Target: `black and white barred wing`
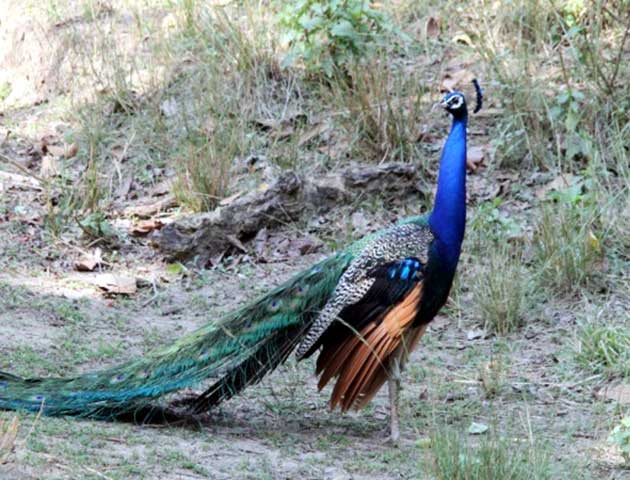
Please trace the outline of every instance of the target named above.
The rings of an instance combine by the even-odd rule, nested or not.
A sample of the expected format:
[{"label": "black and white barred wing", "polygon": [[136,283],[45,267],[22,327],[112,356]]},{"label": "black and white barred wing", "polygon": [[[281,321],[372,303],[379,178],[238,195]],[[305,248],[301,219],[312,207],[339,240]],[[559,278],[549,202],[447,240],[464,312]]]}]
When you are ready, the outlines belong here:
[{"label": "black and white barred wing", "polygon": [[380,235],[367,242],[342,276],[331,297],[314,322],[296,352],[296,358],[301,359],[310,355],[319,347],[318,341],[327,330],[339,317],[341,312],[346,308],[361,301],[371,289],[377,278],[372,272],[386,265],[403,260],[410,257],[419,259],[422,264],[426,264],[428,252],[428,246],[433,238],[428,226],[409,223],[395,226],[386,230]]}]

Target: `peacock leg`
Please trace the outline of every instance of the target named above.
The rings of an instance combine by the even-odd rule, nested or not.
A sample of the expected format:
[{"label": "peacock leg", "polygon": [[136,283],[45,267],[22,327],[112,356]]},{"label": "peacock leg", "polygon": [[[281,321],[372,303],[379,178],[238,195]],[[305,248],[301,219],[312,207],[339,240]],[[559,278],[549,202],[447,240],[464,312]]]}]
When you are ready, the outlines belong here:
[{"label": "peacock leg", "polygon": [[393,443],[397,443],[400,437],[399,414],[399,398],[401,375],[400,355],[392,355],[389,364],[389,374],[388,381],[390,410],[390,436],[389,440]]}]

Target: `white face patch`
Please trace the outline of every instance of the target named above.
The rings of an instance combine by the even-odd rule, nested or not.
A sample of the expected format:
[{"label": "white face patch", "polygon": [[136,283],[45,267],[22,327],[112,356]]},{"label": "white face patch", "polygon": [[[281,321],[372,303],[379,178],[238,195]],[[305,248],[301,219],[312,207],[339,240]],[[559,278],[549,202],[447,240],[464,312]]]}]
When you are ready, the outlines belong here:
[{"label": "white face patch", "polygon": [[448,102],[448,108],[456,110],[457,109],[461,107],[463,102],[463,98],[462,97],[458,95],[451,98]]}]

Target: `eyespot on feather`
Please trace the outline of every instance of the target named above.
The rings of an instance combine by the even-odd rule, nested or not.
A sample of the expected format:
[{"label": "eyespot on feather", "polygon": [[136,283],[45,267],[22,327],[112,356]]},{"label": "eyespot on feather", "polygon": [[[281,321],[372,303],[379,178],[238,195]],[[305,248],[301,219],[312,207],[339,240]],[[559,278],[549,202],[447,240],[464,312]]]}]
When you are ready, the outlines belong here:
[{"label": "eyespot on feather", "polygon": [[269,305],[269,311],[274,312],[275,312],[279,310],[282,304],[282,301],[278,299],[273,299]]}]

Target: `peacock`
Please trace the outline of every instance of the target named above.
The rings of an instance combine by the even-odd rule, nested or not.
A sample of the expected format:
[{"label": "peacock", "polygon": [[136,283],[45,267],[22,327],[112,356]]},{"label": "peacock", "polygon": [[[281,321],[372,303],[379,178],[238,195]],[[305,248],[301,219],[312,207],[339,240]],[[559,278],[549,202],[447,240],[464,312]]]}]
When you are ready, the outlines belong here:
[{"label": "peacock", "polygon": [[[293,350],[299,361],[317,353],[316,370],[320,390],[334,379],[329,408],[359,409],[367,404],[387,381],[389,390],[391,440],[397,440],[400,434],[398,409],[401,372],[410,353],[417,345],[427,326],[447,300],[460,255],[466,220],[466,146],[468,110],[464,93],[453,91],[445,95],[441,104],[452,117],[451,129],[442,152],[434,207],[428,215],[406,218],[395,225],[367,236],[300,273],[261,297],[212,321],[168,346],[118,366],[69,378],[24,378],[0,371],[0,409],[33,411],[45,414],[110,419],[129,414],[141,420],[152,408],[152,400],[210,379],[210,387],[187,404],[188,411],[201,413],[239,393],[246,387],[256,383],[288,359]],[[475,113],[482,107],[482,90],[475,79],[476,100]]]}]

